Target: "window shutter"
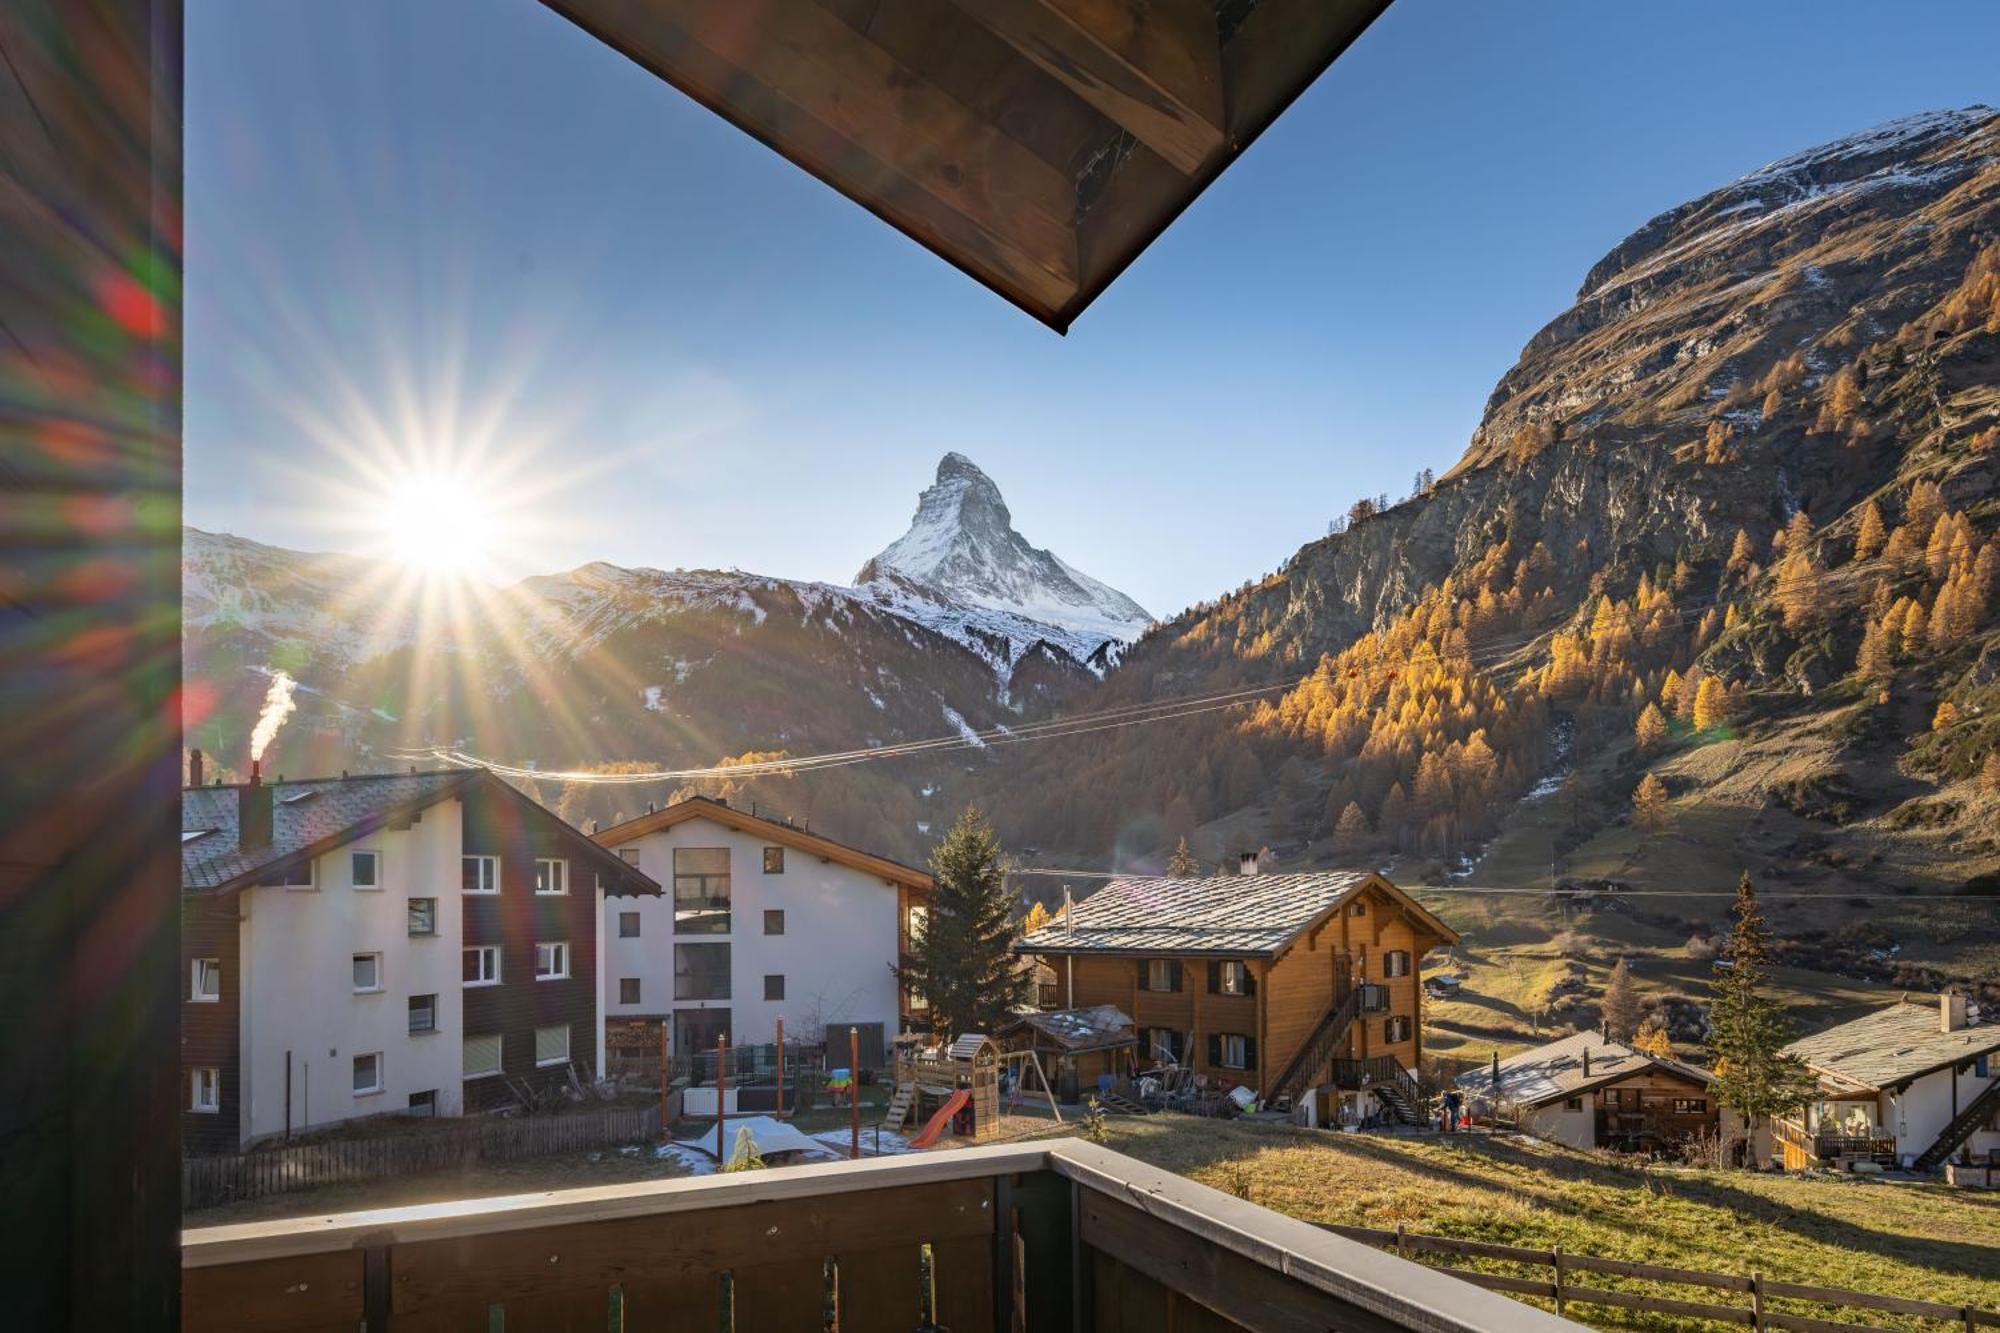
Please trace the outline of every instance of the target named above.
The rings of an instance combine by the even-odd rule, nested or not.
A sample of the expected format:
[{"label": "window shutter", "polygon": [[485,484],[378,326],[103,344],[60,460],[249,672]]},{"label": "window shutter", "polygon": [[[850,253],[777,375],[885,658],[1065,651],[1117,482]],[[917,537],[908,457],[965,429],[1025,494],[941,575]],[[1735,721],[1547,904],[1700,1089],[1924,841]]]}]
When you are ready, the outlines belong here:
[{"label": "window shutter", "polygon": [[1182,978],[1182,966],[1179,960],[1169,960],[1169,990],[1173,992],[1179,992],[1183,989]]},{"label": "window shutter", "polygon": [[1257,1040],[1252,1036],[1244,1036],[1244,1066],[1246,1072],[1254,1074],[1258,1069]]},{"label": "window shutter", "polygon": [[1244,995],[1254,997],[1257,992],[1257,982],[1254,972],[1248,967],[1247,962],[1242,964],[1244,981]]},{"label": "window shutter", "polygon": [[1136,961],[1137,975],[1137,989],[1142,992],[1148,990],[1148,960],[1140,959]]},{"label": "window shutter", "polygon": [[1212,1068],[1219,1068],[1222,1062],[1221,1055],[1221,1040],[1219,1034],[1210,1033],[1207,1040],[1207,1063]]},{"label": "window shutter", "polygon": [[1207,991],[1212,995],[1220,992],[1220,962],[1211,960],[1207,965]]}]

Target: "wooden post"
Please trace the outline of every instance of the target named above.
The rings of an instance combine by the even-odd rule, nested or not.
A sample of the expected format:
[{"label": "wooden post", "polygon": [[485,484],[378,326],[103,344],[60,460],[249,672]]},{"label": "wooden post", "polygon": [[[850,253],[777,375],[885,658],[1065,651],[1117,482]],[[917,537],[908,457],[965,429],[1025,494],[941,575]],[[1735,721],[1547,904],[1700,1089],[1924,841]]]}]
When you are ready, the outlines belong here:
[{"label": "wooden post", "polygon": [[717,1102],[716,1125],[718,1170],[727,1163],[724,1141],[726,1087],[727,1083],[726,1062],[728,1042],[726,1033],[718,1036],[716,1095]]},{"label": "wooden post", "polygon": [[1398,1257],[1407,1259],[1408,1255],[1405,1223],[1398,1222],[1396,1228],[1395,1244]]},{"label": "wooden post", "polygon": [[669,1027],[667,1019],[662,1017],[660,1031],[659,1088],[660,1129],[663,1143],[669,1136],[668,1108],[669,1092],[669,1062],[668,1039]]},{"label": "wooden post", "polygon": [[776,1019],[776,1095],[774,1115],[781,1120],[787,1117],[784,1099],[784,1025],[782,1015]]},{"label": "wooden post", "polygon": [[1564,1255],[1559,1243],[1551,1248],[1551,1261],[1554,1272],[1554,1304],[1555,1314],[1559,1317],[1563,1317],[1565,1299],[1564,1292],[1565,1276]]},{"label": "wooden post", "polygon": [[858,1060],[858,1027],[850,1026],[850,1039],[849,1091],[851,1116],[851,1137],[850,1158],[857,1161],[860,1157],[860,1118],[858,1098],[859,1077]]},{"label": "wooden post", "polygon": [[1760,1272],[1753,1271],[1750,1280],[1750,1291],[1752,1302],[1753,1328],[1761,1331],[1766,1327],[1763,1304],[1763,1293]]}]

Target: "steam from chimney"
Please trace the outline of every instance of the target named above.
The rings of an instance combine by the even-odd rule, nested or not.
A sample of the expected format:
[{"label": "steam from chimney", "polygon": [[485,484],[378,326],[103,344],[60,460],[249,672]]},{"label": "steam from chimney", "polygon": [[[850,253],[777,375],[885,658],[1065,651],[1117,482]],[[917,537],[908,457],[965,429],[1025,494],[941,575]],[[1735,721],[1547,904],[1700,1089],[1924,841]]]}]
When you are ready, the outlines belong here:
[{"label": "steam from chimney", "polygon": [[281,726],[297,706],[292,698],[297,684],[286,672],[279,670],[273,672],[260,714],[252,733],[250,756],[253,762],[260,760]]}]

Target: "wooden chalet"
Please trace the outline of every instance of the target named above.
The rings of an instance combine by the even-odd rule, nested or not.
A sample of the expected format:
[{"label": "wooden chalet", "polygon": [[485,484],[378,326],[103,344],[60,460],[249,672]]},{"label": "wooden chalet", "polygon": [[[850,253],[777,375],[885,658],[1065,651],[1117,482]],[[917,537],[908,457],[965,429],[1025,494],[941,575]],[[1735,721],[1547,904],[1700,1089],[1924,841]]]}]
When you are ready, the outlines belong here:
[{"label": "wooden chalet", "polygon": [[1133,1020],[1115,1005],[1105,1004],[1078,1009],[1026,1010],[996,1029],[995,1038],[1008,1052],[1031,1052],[1046,1083],[1067,1101],[1075,1101],[1083,1088],[1095,1086],[1100,1076],[1120,1077],[1130,1061],[1145,1061]]},{"label": "wooden chalet", "polygon": [[1246,1084],[1265,1099],[1298,1098],[1315,1088],[1370,1089],[1398,1119],[1414,1124],[1423,1114],[1414,1076],[1421,1059],[1422,1002],[1418,963],[1431,949],[1459,942],[1457,933],[1387,879],[1367,870],[1302,874],[1116,879],[1068,909],[1063,919],[1017,942],[1016,952],[1037,956],[1055,968],[1064,1007],[1115,1005],[1131,1017],[1149,1058],[1165,1057],[1221,1085]]},{"label": "wooden chalet", "polygon": [[1472,1111],[1514,1120],[1527,1132],[1575,1147],[1647,1152],[1720,1131],[1721,1107],[1711,1093],[1713,1073],[1690,1063],[1645,1052],[1590,1030],[1573,1034],[1497,1062],[1492,1070],[1468,1071],[1456,1080]]}]

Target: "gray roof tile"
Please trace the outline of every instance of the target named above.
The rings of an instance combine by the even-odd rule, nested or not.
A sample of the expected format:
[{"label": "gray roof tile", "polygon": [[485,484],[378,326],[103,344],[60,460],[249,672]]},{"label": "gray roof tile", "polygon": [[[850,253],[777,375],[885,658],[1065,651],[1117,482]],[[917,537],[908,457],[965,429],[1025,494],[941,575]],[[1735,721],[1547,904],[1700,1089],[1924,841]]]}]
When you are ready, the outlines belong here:
[{"label": "gray roof tile", "polygon": [[1791,1043],[1785,1050],[1804,1061],[1812,1070],[1862,1088],[1887,1088],[1917,1076],[2000,1049],[2000,1024],[1983,1023],[1942,1033],[1937,1000],[1920,1001],[1905,1000]]},{"label": "gray roof tile", "polygon": [[1048,925],[1016,944],[1017,953],[1201,953],[1239,957],[1278,956],[1302,930],[1370,879],[1369,871],[1352,870],[1291,874],[1270,874],[1177,878],[1116,878],[1070,908],[1070,919]]}]

